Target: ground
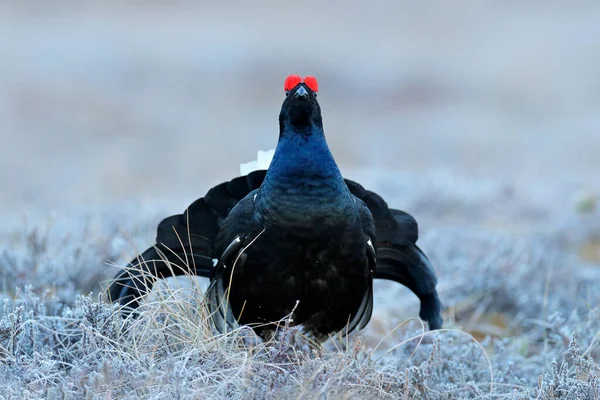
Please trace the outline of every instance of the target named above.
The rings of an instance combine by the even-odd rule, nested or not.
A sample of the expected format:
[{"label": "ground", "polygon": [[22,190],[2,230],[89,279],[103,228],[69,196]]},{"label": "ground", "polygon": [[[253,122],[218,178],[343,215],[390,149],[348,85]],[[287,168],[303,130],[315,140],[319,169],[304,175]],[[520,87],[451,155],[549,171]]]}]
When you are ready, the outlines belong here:
[{"label": "ground", "polygon": [[[0,64],[0,181],[6,189],[0,199],[0,299],[0,396],[7,398],[65,397],[70,398],[272,398],[400,398],[599,398],[600,343],[600,212],[597,208],[600,137],[599,6],[594,2],[527,4],[387,2],[385,7],[335,7],[309,2],[300,7],[238,5],[234,12],[224,6],[150,3],[144,7],[111,1],[81,4],[65,1],[51,6],[25,1],[1,6],[0,42],[6,62]],[[351,336],[348,342],[332,340],[324,349],[312,350],[290,328],[272,343],[257,343],[245,329],[220,337],[209,331],[199,302],[205,281],[167,281],[140,320],[123,322],[112,307],[97,297],[118,268],[151,243],[158,220],[179,212],[213,185],[236,175],[241,164],[275,145],[283,81],[291,73],[318,77],[326,134],[344,175],[383,195],[390,205],[412,213],[420,223],[420,244],[437,270],[447,332],[422,335],[417,300],[404,286],[377,281],[374,317],[366,329]]]}]

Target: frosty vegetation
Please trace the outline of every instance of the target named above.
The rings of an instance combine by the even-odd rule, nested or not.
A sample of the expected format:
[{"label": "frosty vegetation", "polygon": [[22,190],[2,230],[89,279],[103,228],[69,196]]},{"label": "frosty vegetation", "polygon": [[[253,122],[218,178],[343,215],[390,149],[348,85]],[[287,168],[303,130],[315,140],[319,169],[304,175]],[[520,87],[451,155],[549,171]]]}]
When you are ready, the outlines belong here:
[{"label": "frosty vegetation", "polygon": [[[221,336],[211,329],[202,301],[202,284],[197,279],[186,285],[163,283],[147,301],[139,318],[122,319],[115,307],[101,298],[102,289],[117,270],[109,261],[123,265],[136,251],[152,242],[154,218],[141,219],[137,227],[124,228],[115,216],[95,225],[79,218],[58,225],[43,221],[14,231],[2,244],[0,263],[0,398],[231,398],[236,399],[297,398],[384,398],[439,399],[462,398],[560,399],[598,399],[600,395],[600,282],[598,265],[577,252],[600,237],[600,219],[597,213],[572,211],[557,213],[521,198],[508,199],[500,204],[489,201],[504,194],[505,188],[490,186],[467,187],[460,182],[431,178],[426,183],[404,182],[414,188],[411,197],[404,196],[402,187],[382,186],[378,189],[394,204],[415,214],[421,223],[420,246],[428,253],[439,275],[439,289],[445,308],[445,330],[431,334],[415,317],[419,307],[406,288],[382,282],[377,285],[375,312],[368,328],[345,339],[333,338],[322,347],[311,345],[294,327],[284,327],[271,342],[261,342],[245,327]],[[491,215],[526,223],[527,227],[494,225]],[[142,234],[132,238],[122,231]]]}]

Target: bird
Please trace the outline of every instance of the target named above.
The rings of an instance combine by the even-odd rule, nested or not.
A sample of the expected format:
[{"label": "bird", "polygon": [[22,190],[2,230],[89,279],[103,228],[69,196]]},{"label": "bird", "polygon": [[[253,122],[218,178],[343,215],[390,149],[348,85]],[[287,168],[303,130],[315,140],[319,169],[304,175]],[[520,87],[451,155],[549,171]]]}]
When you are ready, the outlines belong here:
[{"label": "bird", "polygon": [[345,335],[362,329],[369,323],[373,309],[373,279],[393,280],[409,288],[420,300],[420,317],[433,331],[442,327],[442,305],[436,288],[437,278],[429,259],[418,246],[418,223],[409,213],[389,207],[380,195],[343,176],[326,141],[321,108],[317,100],[318,82],[314,76],[289,75],[284,82],[285,97],[279,115],[279,139],[269,168],[251,172],[215,186],[181,213],[167,217],[158,224],[155,244],[138,256],[116,275],[108,289],[108,298],[131,310],[138,308],[141,297],[149,292],[156,280],[186,274],[209,278],[210,283],[205,294],[215,328],[221,332],[238,325],[249,325],[260,337],[269,338],[280,320],[300,326],[305,333],[321,341],[338,333]]}]

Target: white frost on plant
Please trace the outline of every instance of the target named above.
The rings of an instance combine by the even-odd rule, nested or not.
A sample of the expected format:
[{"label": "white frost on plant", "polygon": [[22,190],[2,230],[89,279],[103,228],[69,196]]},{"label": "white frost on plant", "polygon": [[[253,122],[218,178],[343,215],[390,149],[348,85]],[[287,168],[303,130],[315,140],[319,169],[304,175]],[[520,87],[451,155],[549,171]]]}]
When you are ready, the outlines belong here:
[{"label": "white frost on plant", "polygon": [[275,152],[275,149],[271,149],[266,151],[259,150],[257,154],[257,159],[249,162],[240,164],[240,175],[246,175],[254,171],[264,169],[268,169]]}]

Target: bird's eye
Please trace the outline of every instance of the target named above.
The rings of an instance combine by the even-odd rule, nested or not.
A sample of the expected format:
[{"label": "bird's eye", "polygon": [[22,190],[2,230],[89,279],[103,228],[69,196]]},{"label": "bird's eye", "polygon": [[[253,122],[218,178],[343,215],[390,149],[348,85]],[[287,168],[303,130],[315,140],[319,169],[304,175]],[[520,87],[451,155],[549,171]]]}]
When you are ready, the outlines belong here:
[{"label": "bird's eye", "polygon": [[313,94],[316,99],[317,96],[317,92],[314,92]]},{"label": "bird's eye", "polygon": [[289,95],[290,91],[288,90],[286,90],[285,93],[286,97]]}]

